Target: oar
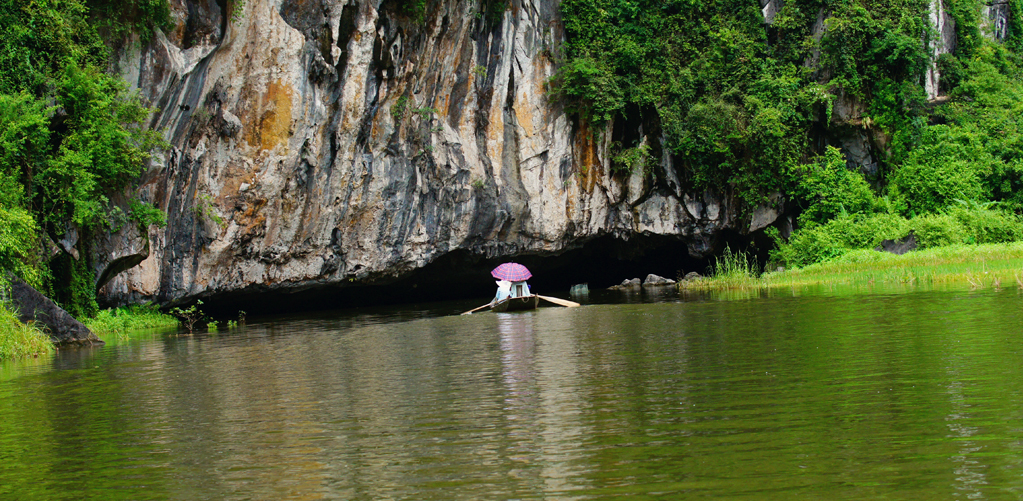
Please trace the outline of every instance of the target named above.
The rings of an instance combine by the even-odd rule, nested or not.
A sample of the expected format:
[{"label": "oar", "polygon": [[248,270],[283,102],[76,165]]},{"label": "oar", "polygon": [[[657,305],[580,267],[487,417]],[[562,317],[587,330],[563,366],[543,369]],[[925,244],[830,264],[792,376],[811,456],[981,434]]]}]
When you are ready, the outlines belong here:
[{"label": "oar", "polygon": [[489,304],[486,304],[466,312],[462,313],[462,315],[466,315],[471,314],[482,309],[487,308],[492,306],[492,303],[487,303]]},{"label": "oar", "polygon": [[581,306],[580,303],[553,297],[538,295],[538,297],[549,302],[559,305],[567,307],[576,307]]}]

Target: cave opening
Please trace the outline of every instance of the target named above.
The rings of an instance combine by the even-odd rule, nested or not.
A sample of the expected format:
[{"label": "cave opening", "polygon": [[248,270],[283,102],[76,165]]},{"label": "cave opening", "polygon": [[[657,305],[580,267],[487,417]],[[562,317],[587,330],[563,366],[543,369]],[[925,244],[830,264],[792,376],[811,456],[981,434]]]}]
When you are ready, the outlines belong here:
[{"label": "cave opening", "polygon": [[[495,292],[495,282],[489,272],[503,262],[520,262],[534,273],[529,283],[533,293],[564,296],[573,285],[586,283],[591,290],[604,289],[633,278],[645,279],[649,273],[676,280],[689,272],[708,273],[714,261],[714,257],[694,257],[689,254],[685,241],[673,237],[640,235],[624,240],[609,235],[595,238],[575,248],[553,255],[529,254],[498,258],[488,258],[461,249],[444,255],[426,266],[394,279],[379,278],[365,286],[358,283],[312,285],[298,290],[254,286],[248,289],[204,298],[204,310],[215,316],[234,317],[238,310],[261,314],[296,313],[375,306],[475,299],[487,302]],[[726,247],[751,253],[762,267],[767,258],[766,253],[755,251],[766,247],[753,236],[725,231],[715,242],[713,255],[719,255]]]}]

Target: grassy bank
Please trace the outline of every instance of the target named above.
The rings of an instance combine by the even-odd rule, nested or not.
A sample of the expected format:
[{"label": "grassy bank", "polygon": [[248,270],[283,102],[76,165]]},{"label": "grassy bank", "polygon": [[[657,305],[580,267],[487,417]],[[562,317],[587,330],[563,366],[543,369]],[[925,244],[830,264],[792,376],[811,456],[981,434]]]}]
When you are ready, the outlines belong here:
[{"label": "grassy bank", "polygon": [[[93,318],[83,319],[83,323],[101,339],[108,340],[112,337],[123,338],[134,332],[142,332],[148,329],[174,327],[178,324],[178,320],[173,316],[160,312],[157,307],[150,305],[136,305],[121,308],[102,310]],[[34,324],[22,324],[6,304],[0,303],[0,360],[5,360],[53,353],[56,349],[46,333]]]},{"label": "grassy bank", "polygon": [[133,305],[131,306],[101,310],[95,317],[82,321],[86,326],[101,339],[112,336],[124,337],[133,332],[156,328],[175,327],[179,321],[173,316],[161,312],[156,305]]},{"label": "grassy bank", "polygon": [[687,290],[712,290],[820,286],[863,286],[904,284],[921,285],[928,284],[959,285],[970,288],[1016,286],[1023,288],[1023,241],[1003,244],[957,245],[931,248],[908,253],[900,256],[871,250],[854,250],[828,261],[796,269],[758,274],[753,263],[742,254],[726,253],[716,264],[711,277],[679,284],[681,288]]},{"label": "grassy bank", "polygon": [[22,324],[15,313],[9,310],[5,304],[0,303],[0,360],[50,354],[55,351],[55,347],[46,334],[34,324]]}]

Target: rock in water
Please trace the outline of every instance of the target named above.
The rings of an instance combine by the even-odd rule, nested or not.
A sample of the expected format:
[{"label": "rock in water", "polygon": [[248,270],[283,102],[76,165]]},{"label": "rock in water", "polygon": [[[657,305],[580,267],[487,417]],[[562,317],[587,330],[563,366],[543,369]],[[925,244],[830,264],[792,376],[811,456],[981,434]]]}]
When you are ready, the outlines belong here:
[{"label": "rock in water", "polygon": [[703,279],[702,275],[697,272],[693,271],[695,272],[690,272],[685,275],[683,279],[683,282],[688,282]]},{"label": "rock in water", "polygon": [[638,288],[643,284],[639,278],[635,278],[633,279],[628,279],[624,280],[621,284],[610,287],[609,289],[614,290],[626,289],[633,288]]},{"label": "rock in water", "polygon": [[12,290],[11,295],[12,303],[17,310],[20,320],[25,323],[32,321],[45,325],[52,341],[57,344],[70,345],[100,345],[105,344],[83,324],[42,294],[19,278],[12,276],[9,278]]},{"label": "rock in water", "polygon": [[659,276],[655,274],[648,274],[646,278],[643,283],[644,286],[674,285],[677,282],[675,280],[669,279]]}]

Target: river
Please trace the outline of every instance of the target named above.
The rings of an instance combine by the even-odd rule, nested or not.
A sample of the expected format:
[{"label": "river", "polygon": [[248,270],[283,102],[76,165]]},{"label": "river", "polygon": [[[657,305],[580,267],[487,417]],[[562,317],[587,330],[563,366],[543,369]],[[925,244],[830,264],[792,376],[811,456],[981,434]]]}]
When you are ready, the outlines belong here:
[{"label": "river", "polygon": [[581,308],[550,307],[526,313],[457,315],[475,304],[440,304],[257,319],[237,329],[188,337],[157,333],[95,349],[63,351],[51,359],[4,363],[0,372],[0,499],[349,499],[353,500],[548,499],[1021,499],[1023,493],[1023,300],[1017,289],[945,290],[860,293],[787,291],[726,300],[704,297],[683,299],[672,293],[626,298],[598,294]]}]

